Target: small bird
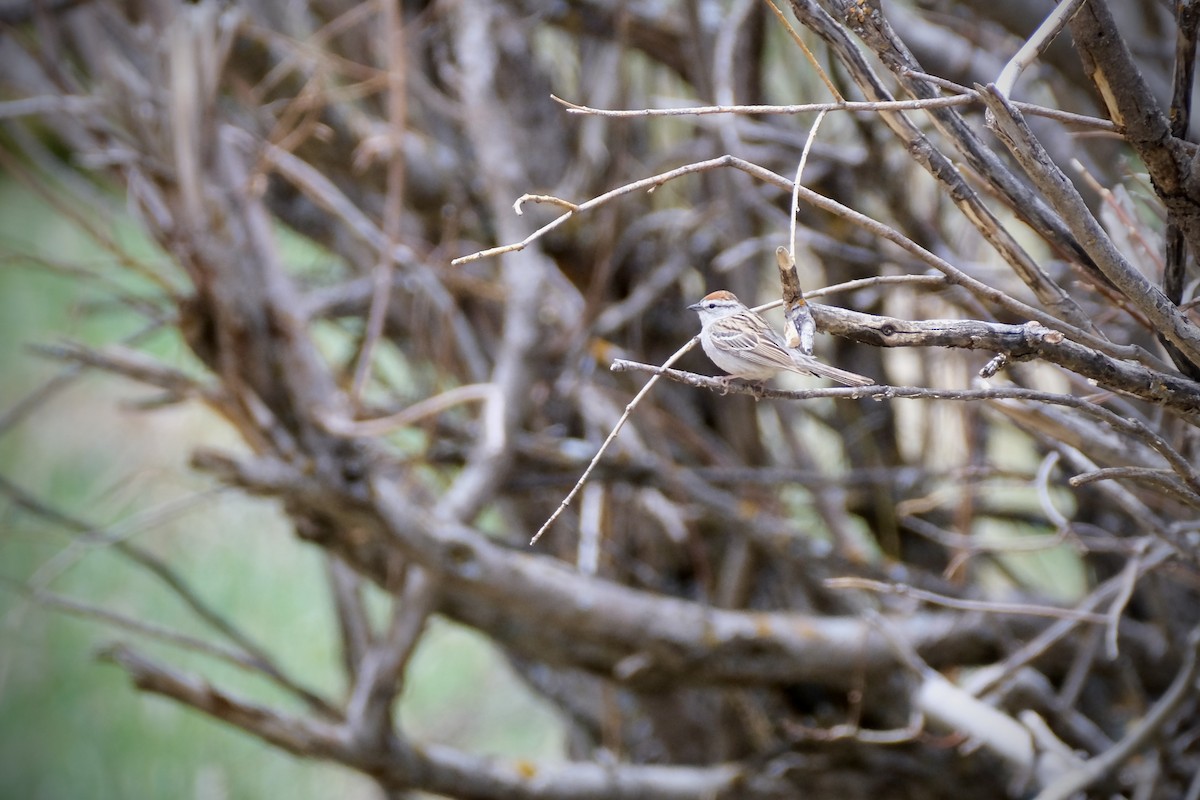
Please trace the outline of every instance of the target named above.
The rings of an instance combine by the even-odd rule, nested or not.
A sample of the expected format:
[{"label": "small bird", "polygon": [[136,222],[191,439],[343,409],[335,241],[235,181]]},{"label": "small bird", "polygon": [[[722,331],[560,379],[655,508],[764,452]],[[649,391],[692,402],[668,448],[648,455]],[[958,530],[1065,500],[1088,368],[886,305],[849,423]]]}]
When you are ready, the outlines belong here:
[{"label": "small bird", "polygon": [[848,386],[864,386],[874,384],[874,380],[858,374],[823,364],[812,357],[787,347],[782,337],[771,328],[764,318],[747,307],[731,291],[714,291],[688,308],[698,312],[702,324],[701,341],[703,349],[714,364],[734,377],[755,381],[765,381],[781,371],[787,371],[824,377]]}]

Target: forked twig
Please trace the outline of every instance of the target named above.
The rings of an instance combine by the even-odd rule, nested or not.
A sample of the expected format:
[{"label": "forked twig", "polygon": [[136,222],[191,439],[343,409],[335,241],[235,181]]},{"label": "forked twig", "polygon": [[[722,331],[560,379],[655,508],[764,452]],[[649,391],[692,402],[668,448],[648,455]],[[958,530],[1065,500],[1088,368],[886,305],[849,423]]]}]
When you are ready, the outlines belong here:
[{"label": "forked twig", "polygon": [[580,212],[589,211],[621,196],[644,189],[652,191],[660,185],[679,177],[726,165],[729,157],[727,156],[690,164],[624,185],[579,204],[574,204],[560,198],[526,196],[522,198],[567,207],[568,211],[530,234],[519,242],[490,248],[454,259],[450,262],[453,267],[511,252],[521,251]]}]

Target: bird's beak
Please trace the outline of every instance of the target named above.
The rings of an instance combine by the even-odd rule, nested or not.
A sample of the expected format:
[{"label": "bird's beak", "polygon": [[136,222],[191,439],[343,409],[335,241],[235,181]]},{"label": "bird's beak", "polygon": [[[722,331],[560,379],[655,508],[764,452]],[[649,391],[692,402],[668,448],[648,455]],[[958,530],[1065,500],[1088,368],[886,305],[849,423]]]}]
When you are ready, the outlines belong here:
[{"label": "bird's beak", "polygon": [[698,311],[703,303],[698,302],[687,306],[687,310],[694,310]]}]

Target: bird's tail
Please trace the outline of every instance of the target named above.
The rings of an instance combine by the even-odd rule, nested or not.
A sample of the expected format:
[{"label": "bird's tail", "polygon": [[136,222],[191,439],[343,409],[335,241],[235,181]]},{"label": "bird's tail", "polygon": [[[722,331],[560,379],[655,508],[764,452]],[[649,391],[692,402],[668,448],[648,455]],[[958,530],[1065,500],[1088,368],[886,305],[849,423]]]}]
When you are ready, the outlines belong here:
[{"label": "bird's tail", "polygon": [[866,386],[876,384],[875,380],[859,374],[821,363],[815,359],[809,358],[802,359],[796,358],[801,369],[812,374],[829,379],[847,386]]}]

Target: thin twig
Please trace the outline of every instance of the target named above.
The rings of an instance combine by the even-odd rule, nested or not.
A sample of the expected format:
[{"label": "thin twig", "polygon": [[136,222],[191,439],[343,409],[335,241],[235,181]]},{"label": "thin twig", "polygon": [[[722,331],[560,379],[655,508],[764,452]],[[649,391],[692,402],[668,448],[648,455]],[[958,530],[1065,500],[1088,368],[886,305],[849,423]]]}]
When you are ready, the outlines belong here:
[{"label": "thin twig", "polygon": [[1127,560],[1119,576],[1121,582],[1119,590],[1107,612],[1108,622],[1106,628],[1105,641],[1108,659],[1115,661],[1119,655],[1118,637],[1120,620],[1133,595],[1148,544],[1144,539],[1139,544],[1139,550]]},{"label": "thin twig", "polygon": [[598,207],[620,196],[645,189],[650,191],[675,178],[726,165],[726,158],[718,158],[705,161],[697,162],[627,184],[593,198],[577,205],[556,198],[556,204],[570,208],[567,212],[527,236],[519,242],[490,248],[465,256],[453,259],[450,265],[458,266],[479,260],[525,249],[530,244],[566,222],[576,214]]},{"label": "thin twig", "polygon": [[321,420],[323,427],[332,433],[345,436],[370,437],[382,436],[463,403],[486,401],[496,393],[494,383],[463,385],[415,403],[400,411],[387,416],[363,420],[354,420],[329,415]]},{"label": "thin twig", "polygon": [[839,101],[843,101],[842,95],[828,75],[826,71],[791,23],[772,0],[764,0],[778,21],[788,33],[793,42],[799,47],[831,95]]},{"label": "thin twig", "polygon": [[382,335],[390,297],[396,249],[401,233],[405,174],[404,139],[407,111],[406,69],[403,15],[395,2],[382,2],[384,37],[388,68],[388,134],[386,191],[382,229],[388,246],[383,249],[373,271],[374,289],[366,320],[363,340],[354,371],[350,394],[351,404],[358,405],[370,374],[374,352]]},{"label": "thin twig", "polygon": [[807,136],[797,167],[793,187],[791,210],[791,216],[789,224],[789,253],[794,261],[796,254],[796,246],[797,220],[799,213],[799,197],[796,187],[802,186],[802,177],[812,145],[815,139],[820,126],[825,117],[827,112],[822,110],[817,116],[812,125]]},{"label": "thin twig", "polygon": [[781,295],[784,306],[784,339],[788,347],[796,349],[807,357],[812,355],[816,328],[811,309],[805,300],[796,269],[796,254],[797,226],[799,211],[799,198],[796,189],[802,185],[803,172],[813,143],[820,125],[827,114],[823,111],[818,114],[806,138],[793,182],[789,228],[788,248],[776,248],[776,259],[781,285]]},{"label": "thin twig", "polygon": [[913,100],[865,101],[849,101],[783,105],[757,104],[744,104],[697,106],[657,109],[599,109],[571,102],[551,94],[552,99],[566,107],[568,113],[594,116],[626,118],[684,116],[700,116],[720,114],[767,115],[794,115],[803,113],[841,111],[856,112],[875,112],[940,108],[973,104],[979,102],[978,98],[968,94]]},{"label": "thin twig", "polygon": [[[955,85],[956,94],[942,97],[902,100],[870,101],[848,101],[798,104],[742,104],[676,107],[652,109],[602,109],[574,103],[552,94],[553,99],[566,107],[568,113],[592,116],[624,118],[691,116],[702,116],[726,114],[753,115],[795,115],[804,113],[841,111],[855,113],[951,108],[978,104],[982,102],[979,92],[971,88]],[[1089,127],[1102,132],[1119,133],[1119,127],[1109,120],[1022,102],[1013,102],[1014,106],[1026,114],[1055,120],[1063,123]],[[913,72],[914,76],[931,80],[935,77]]]},{"label": "thin twig", "polygon": [[1069,529],[1070,522],[1055,505],[1050,495],[1049,484],[1050,475],[1060,458],[1058,451],[1052,451],[1042,460],[1035,477],[1034,483],[1037,489],[1040,505],[1048,520],[1053,523],[1057,531],[1064,532]]},{"label": "thin twig", "polygon": [[909,597],[939,606],[967,611],[978,611],[986,613],[1044,617],[1084,622],[1101,625],[1109,621],[1107,615],[1073,609],[1031,604],[975,600],[952,597],[921,589],[906,584],[892,583],[850,576],[824,580],[824,585],[833,589],[857,589],[902,597]]},{"label": "thin twig", "polygon": [[659,368],[651,368],[652,377],[626,406],[624,411],[578,480],[557,508],[532,537],[530,545],[534,545],[544,533],[566,509],[592,473],[602,457],[634,410],[668,368],[691,349],[699,340],[699,335],[690,340],[672,355]]}]

